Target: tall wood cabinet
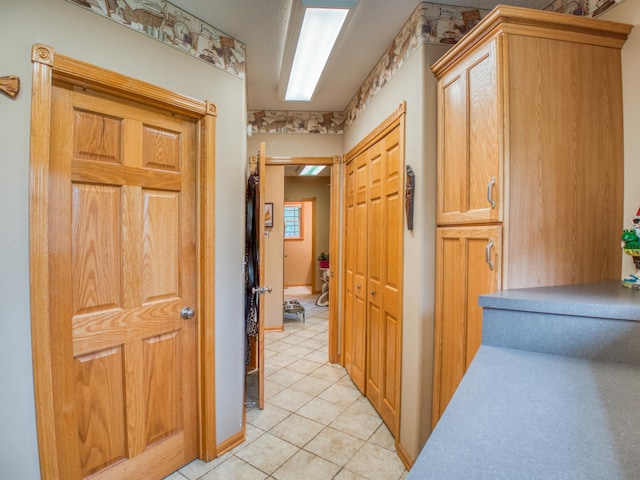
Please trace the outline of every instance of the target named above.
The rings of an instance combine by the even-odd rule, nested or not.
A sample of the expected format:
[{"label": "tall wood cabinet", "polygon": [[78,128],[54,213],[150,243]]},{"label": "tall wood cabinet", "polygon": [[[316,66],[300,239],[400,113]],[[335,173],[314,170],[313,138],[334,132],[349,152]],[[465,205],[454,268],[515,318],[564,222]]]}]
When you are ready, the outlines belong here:
[{"label": "tall wood cabinet", "polygon": [[438,79],[438,122],[436,292],[435,347],[432,422],[435,426],[479,346],[481,338],[481,310],[477,304],[477,295],[502,289],[582,283],[619,278],[621,265],[620,233],[622,228],[623,158],[621,63],[620,50],[631,28],[626,25],[547,12],[500,6],[495,9],[431,68]]},{"label": "tall wood cabinet", "polygon": [[404,167],[402,140],[404,109],[365,139],[346,155],[345,205],[343,245],[344,249],[343,316],[343,363],[354,383],[369,399],[393,434],[397,436],[399,421],[401,340],[403,221],[404,203],[403,187]]}]

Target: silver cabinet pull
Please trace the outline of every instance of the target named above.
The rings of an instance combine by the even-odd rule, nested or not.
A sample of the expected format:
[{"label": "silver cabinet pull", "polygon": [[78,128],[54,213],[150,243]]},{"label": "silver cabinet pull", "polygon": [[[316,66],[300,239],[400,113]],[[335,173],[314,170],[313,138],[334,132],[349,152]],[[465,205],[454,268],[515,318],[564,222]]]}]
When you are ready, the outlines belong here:
[{"label": "silver cabinet pull", "polygon": [[491,248],[493,247],[494,243],[493,238],[490,238],[488,243],[485,248],[485,260],[486,262],[489,266],[490,270],[493,270],[494,266],[492,262],[491,261]]},{"label": "silver cabinet pull", "polygon": [[496,208],[495,207],[495,201],[493,200],[493,196],[492,191],[495,184],[495,177],[492,177],[491,180],[488,185],[487,192],[487,198],[489,203],[492,209]]},{"label": "silver cabinet pull", "polygon": [[188,307],[184,307],[181,311],[181,318],[186,320],[191,319],[194,317],[195,313],[193,309],[193,308],[186,306]]}]

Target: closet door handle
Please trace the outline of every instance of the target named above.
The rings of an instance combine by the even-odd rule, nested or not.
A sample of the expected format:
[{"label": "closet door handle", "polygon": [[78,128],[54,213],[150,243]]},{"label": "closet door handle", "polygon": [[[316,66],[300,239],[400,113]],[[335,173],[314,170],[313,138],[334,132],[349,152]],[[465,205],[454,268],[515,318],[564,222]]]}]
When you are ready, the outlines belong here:
[{"label": "closet door handle", "polygon": [[494,266],[494,265],[491,261],[491,248],[493,247],[494,243],[493,238],[491,238],[485,248],[485,260],[486,262],[489,266],[490,270],[493,270]]},{"label": "closet door handle", "polygon": [[496,208],[495,207],[495,202],[493,199],[493,193],[492,191],[495,184],[495,177],[492,177],[491,180],[488,185],[487,190],[487,199],[492,209]]}]

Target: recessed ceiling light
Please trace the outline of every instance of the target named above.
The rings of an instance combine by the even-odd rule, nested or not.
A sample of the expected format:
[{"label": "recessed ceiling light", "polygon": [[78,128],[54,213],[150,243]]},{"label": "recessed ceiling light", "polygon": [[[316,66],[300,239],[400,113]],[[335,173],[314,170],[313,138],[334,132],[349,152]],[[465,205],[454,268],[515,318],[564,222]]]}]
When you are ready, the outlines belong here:
[{"label": "recessed ceiling light", "polygon": [[300,171],[299,175],[302,176],[314,176],[319,174],[325,167],[325,165],[316,165],[314,166],[306,166]]},{"label": "recessed ceiling light", "polygon": [[309,101],[312,97],[326,63],[348,13],[348,9],[341,8],[337,9],[331,8],[306,8],[289,79],[285,100],[290,101]]}]

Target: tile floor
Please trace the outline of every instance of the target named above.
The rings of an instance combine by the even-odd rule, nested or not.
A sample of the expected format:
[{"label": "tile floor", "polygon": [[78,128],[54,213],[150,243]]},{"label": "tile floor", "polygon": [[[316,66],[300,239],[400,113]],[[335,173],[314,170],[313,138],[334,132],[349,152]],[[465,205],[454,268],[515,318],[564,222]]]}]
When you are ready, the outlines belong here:
[{"label": "tile floor", "polygon": [[[304,323],[295,315],[286,315],[284,321],[285,331],[266,332],[265,351],[265,408],[261,411],[251,404],[247,406],[246,442],[208,464],[196,459],[164,480],[261,480],[266,479],[289,480],[401,480],[407,473],[395,450],[393,437],[367,399],[360,394],[342,367],[327,363],[327,328],[328,308],[315,306],[316,295],[301,294],[299,290],[285,290],[285,300],[296,298],[305,306],[306,319]],[[255,391],[256,376],[249,376],[249,395]]]}]

